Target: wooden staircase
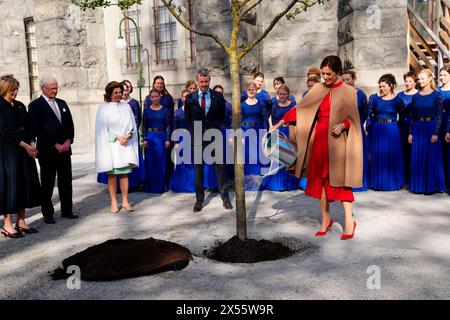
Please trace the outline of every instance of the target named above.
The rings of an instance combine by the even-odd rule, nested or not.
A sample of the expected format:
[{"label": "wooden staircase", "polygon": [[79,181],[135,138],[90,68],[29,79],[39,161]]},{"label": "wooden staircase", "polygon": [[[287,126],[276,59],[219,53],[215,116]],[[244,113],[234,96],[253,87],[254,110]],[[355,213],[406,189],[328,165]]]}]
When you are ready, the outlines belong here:
[{"label": "wooden staircase", "polygon": [[433,6],[432,15],[429,20],[430,22],[426,23],[415,10],[414,1],[409,1],[408,6],[408,15],[409,19],[408,28],[408,62],[411,70],[419,71],[424,68],[431,69],[436,76],[443,66],[450,63],[450,0],[431,0]]}]

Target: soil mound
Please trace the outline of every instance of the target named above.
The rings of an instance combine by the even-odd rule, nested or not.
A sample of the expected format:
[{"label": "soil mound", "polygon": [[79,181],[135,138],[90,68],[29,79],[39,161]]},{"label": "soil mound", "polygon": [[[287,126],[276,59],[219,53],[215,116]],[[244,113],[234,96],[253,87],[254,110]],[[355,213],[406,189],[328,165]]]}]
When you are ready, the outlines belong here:
[{"label": "soil mound", "polygon": [[224,243],[212,249],[210,252],[204,250],[204,254],[209,258],[223,262],[242,263],[252,263],[271,260],[275,260],[288,257],[297,252],[279,243],[273,242],[266,240],[260,240],[248,239],[245,241],[241,241],[236,235]]},{"label": "soil mound", "polygon": [[66,273],[67,267],[74,265],[80,268],[82,280],[91,281],[99,280],[104,281],[149,275],[172,270],[180,270],[188,266],[189,262],[192,258],[191,252],[186,248],[174,243],[162,240],[151,238],[141,240],[129,239],[126,240],[120,239],[109,240],[101,244],[92,246],[62,261],[63,268],[56,269],[51,276],[54,280],[65,279],[72,275]]}]

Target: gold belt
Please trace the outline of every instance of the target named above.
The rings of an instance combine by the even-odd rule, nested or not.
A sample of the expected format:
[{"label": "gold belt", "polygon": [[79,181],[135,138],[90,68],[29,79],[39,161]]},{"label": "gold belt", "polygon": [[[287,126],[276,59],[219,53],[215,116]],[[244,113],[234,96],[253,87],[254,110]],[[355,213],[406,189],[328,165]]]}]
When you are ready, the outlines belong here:
[{"label": "gold belt", "polygon": [[160,128],[148,128],[147,131],[151,132],[160,131],[164,131],[164,129]]},{"label": "gold belt", "polygon": [[430,117],[423,117],[419,118],[416,120],[424,122],[425,121],[430,121],[434,120]]}]

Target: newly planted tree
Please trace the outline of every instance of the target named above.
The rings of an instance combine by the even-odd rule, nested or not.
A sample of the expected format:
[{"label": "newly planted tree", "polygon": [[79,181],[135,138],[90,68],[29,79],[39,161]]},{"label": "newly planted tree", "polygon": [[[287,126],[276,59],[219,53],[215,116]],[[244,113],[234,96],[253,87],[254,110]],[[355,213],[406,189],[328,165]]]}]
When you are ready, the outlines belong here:
[{"label": "newly planted tree", "polygon": [[[186,11],[179,1],[164,0],[160,0],[181,25],[188,30],[200,36],[209,37],[226,52],[229,61],[232,90],[233,127],[235,131],[241,128],[240,103],[241,90],[240,85],[240,61],[266,37],[282,18],[293,19],[301,13],[305,12],[310,8],[316,5],[323,4],[330,0],[287,0],[282,3],[278,2],[278,6],[274,5],[269,5],[274,13],[268,25],[253,39],[245,43],[239,42],[242,23],[247,19],[250,13],[263,3],[263,0],[229,0],[231,19],[231,28],[226,38],[222,38],[217,34],[211,31],[201,30],[190,24]],[[236,206],[236,216],[237,236],[244,241],[247,237],[244,180],[243,147],[242,140],[234,137],[235,184]],[[105,7],[116,5],[123,9],[127,8],[135,4],[141,4],[143,0],[118,0],[114,2],[102,0],[72,0],[72,2],[77,4],[84,10],[90,8]],[[216,9],[212,7],[212,11]]]}]

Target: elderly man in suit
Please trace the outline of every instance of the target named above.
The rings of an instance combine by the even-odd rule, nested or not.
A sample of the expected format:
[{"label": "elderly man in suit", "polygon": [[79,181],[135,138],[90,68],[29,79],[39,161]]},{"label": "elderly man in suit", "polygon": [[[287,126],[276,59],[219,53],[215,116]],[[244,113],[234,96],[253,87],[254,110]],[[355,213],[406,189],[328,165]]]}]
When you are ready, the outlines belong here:
[{"label": "elderly man in suit", "polygon": [[55,78],[50,75],[46,75],[41,79],[40,84],[42,95],[38,98],[29,104],[29,111],[31,132],[37,139],[37,147],[39,154],[38,158],[40,166],[41,188],[41,205],[45,223],[52,224],[56,223],[53,217],[54,211],[52,197],[56,175],[58,176],[58,191],[61,204],[61,216],[70,219],[75,219],[79,217],[72,212],[72,180],[71,157],[71,147],[74,137],[74,125],[71,113],[67,104],[64,100],[56,98],[58,91],[58,84]]},{"label": "elderly man in suit", "polygon": [[[186,122],[190,128],[191,137],[191,141],[194,148],[194,152],[202,152],[203,155],[203,150],[207,145],[201,137],[194,137],[194,125],[201,123],[202,127],[202,134],[205,130],[212,129],[216,129],[220,130],[225,124],[225,100],[222,94],[209,88],[211,78],[207,70],[203,69],[198,71],[196,79],[199,87],[198,90],[191,93],[187,96],[185,103],[185,112]],[[194,163],[195,179],[196,201],[193,211],[198,212],[202,210],[204,198],[204,174],[203,167],[204,161],[203,156],[201,163]],[[224,208],[229,209],[233,208],[229,199],[227,179],[224,163],[214,163],[215,172],[217,177],[220,195],[223,201]]]}]

